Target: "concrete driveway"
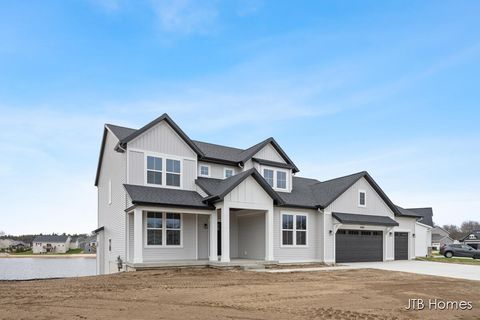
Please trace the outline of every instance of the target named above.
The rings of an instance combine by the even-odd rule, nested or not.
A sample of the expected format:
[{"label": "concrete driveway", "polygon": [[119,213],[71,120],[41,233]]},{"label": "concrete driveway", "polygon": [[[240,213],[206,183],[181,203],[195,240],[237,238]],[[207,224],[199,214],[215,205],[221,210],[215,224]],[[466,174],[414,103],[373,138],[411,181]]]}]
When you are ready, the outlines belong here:
[{"label": "concrete driveway", "polygon": [[374,262],[344,263],[342,265],[350,267],[353,269],[360,268],[368,268],[412,273],[446,277],[480,281],[480,266],[445,263],[424,261],[410,260],[406,261]]}]

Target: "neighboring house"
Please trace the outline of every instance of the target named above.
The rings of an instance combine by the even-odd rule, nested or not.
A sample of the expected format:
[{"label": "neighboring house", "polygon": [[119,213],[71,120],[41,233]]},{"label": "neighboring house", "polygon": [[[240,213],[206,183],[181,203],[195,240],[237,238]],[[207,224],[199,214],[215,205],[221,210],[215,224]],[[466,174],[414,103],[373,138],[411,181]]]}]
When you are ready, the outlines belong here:
[{"label": "neighboring house", "polygon": [[20,250],[28,249],[30,246],[30,245],[21,241],[18,241],[10,239],[0,239],[0,249],[4,250],[5,251],[12,251],[14,252]]},{"label": "neighboring house", "polygon": [[5,249],[3,250],[10,248],[10,247],[14,242],[14,240],[10,239],[0,239],[0,249]]},{"label": "neighboring house", "polygon": [[431,226],[423,223],[425,218],[414,209],[403,209],[395,205],[366,171],[325,181],[295,176],[300,170],[272,137],[246,149],[242,149],[191,140],[169,116],[165,114],[138,130],[107,124],[104,129],[95,184],[98,189],[98,228],[94,232],[97,236],[97,267],[100,274],[117,272],[117,256],[124,260],[126,269],[137,269],[172,264],[225,264],[234,263],[233,259],[246,259],[281,262],[322,262],[329,263],[357,261],[384,261],[415,258],[426,254],[429,245],[428,236]]},{"label": "neighboring house", "polygon": [[77,249],[79,248],[79,244],[82,239],[81,237],[77,236],[71,236],[70,239],[69,249]]},{"label": "neighboring house", "polygon": [[449,232],[442,228],[438,226],[435,226],[432,231],[432,248],[433,248],[438,251],[444,245],[451,244],[455,242],[455,241],[452,237],[451,239]]},{"label": "neighboring house", "polygon": [[64,235],[39,235],[34,238],[32,245],[32,251],[34,254],[49,253],[66,253],[70,248],[70,236]]},{"label": "neighboring house", "polygon": [[96,253],[96,236],[91,236],[89,237],[83,238],[79,243],[79,248],[81,248],[82,249],[84,253]]},{"label": "neighboring house", "polygon": [[474,248],[476,249],[480,249],[480,230],[475,230],[471,232],[462,239],[460,241],[465,244],[469,245]]}]

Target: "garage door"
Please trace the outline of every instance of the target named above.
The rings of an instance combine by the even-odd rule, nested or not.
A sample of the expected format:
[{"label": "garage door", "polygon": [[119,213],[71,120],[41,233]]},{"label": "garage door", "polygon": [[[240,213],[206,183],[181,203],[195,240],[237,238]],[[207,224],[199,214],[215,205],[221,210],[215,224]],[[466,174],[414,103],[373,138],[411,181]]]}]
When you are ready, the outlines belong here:
[{"label": "garage door", "polygon": [[406,232],[395,232],[395,260],[408,260],[408,233]]},{"label": "garage door", "polygon": [[360,262],[379,261],[383,261],[383,231],[355,230],[342,230],[337,230],[336,237],[336,263],[345,262]]}]

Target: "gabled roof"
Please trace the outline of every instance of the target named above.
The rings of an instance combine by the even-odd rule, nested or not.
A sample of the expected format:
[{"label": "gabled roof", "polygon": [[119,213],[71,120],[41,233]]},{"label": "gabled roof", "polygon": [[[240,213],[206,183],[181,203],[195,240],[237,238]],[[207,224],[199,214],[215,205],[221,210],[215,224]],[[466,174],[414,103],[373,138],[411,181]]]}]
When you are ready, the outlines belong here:
[{"label": "gabled roof", "polygon": [[233,176],[226,179],[196,178],[196,184],[210,196],[204,198],[204,202],[215,202],[220,201],[229,193],[242,182],[250,176],[254,178],[257,182],[267,193],[273,199],[276,204],[281,204],[282,200],[279,196],[258,172],[255,168],[252,168]]},{"label": "gabled roof", "polygon": [[168,114],[164,113],[164,114],[149,123],[143,127],[133,132],[127,136],[120,140],[120,145],[124,146],[131,141],[156,125],[162,121],[166,121],[170,126],[199,156],[204,156],[203,152],[198,148],[198,147],[168,115]]},{"label": "gabled roof", "polygon": [[208,204],[204,203],[201,195],[194,191],[176,189],[153,187],[148,187],[146,186],[123,184],[134,205],[160,205],[172,207],[185,207],[201,209],[213,209],[213,207]]},{"label": "gabled roof", "polygon": [[67,235],[39,235],[34,238],[33,242],[43,242],[60,243],[64,243],[67,241],[68,237]]},{"label": "gabled roof", "polygon": [[105,125],[108,129],[112,130],[111,131],[118,139],[120,141],[126,138],[130,135],[137,131],[136,129],[129,128],[115,125],[111,124],[107,124]]},{"label": "gabled roof", "polygon": [[381,226],[398,226],[399,223],[387,216],[368,215],[360,214],[341,213],[337,212],[332,212],[333,217],[341,223],[344,224],[366,225]]},{"label": "gabled roof", "polygon": [[203,159],[207,161],[217,162],[234,165],[236,166],[238,164],[238,160],[239,156],[243,150],[238,148],[236,148],[215,144],[200,141],[192,140],[197,146],[204,154]]},{"label": "gabled roof", "polygon": [[468,240],[470,235],[473,234],[476,236],[477,240],[480,240],[480,230],[472,230],[471,232],[467,232],[469,233],[459,241],[463,241]]},{"label": "gabled roof", "polygon": [[433,209],[430,207],[427,207],[423,208],[410,208],[404,209],[410,212],[412,212],[416,214],[422,219],[418,222],[420,222],[426,225],[433,227]]}]

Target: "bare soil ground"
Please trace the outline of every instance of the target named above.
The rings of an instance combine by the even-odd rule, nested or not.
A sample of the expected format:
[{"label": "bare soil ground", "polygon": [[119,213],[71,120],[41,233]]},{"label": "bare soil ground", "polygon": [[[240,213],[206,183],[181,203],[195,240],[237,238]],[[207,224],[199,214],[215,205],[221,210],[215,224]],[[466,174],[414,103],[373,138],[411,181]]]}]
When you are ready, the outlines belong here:
[{"label": "bare soil ground", "polygon": [[[357,270],[270,274],[240,271],[227,271],[207,269],[178,269],[125,273],[105,276],[31,281],[0,281],[0,319],[290,319],[472,319],[480,319],[480,282],[366,269]],[[453,300],[469,300],[474,304],[471,311],[405,311],[409,298]]]}]

